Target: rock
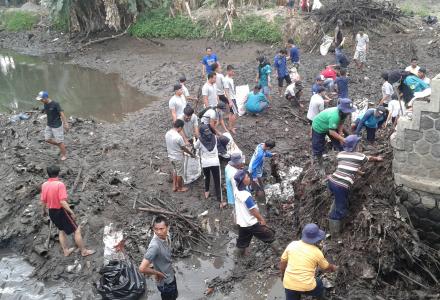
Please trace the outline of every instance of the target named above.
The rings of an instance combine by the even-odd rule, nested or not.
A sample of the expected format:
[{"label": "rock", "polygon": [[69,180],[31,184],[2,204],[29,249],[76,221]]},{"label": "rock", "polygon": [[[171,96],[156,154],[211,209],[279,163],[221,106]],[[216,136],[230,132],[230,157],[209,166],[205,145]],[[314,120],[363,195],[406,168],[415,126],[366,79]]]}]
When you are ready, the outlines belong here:
[{"label": "rock", "polygon": [[[429,153],[430,149],[430,143],[424,140],[419,140],[415,145],[414,150],[419,154],[423,155]],[[425,134],[425,140],[426,138],[426,132]]]},{"label": "rock", "polygon": [[422,115],[420,121],[420,125],[421,129],[427,130],[428,129],[432,129],[434,126],[434,120],[432,120],[429,116],[425,115]]},{"label": "rock", "polygon": [[434,144],[436,145],[432,145],[431,149],[431,153],[433,157],[440,158],[440,144]]},{"label": "rock", "polygon": [[436,207],[436,200],[432,197],[428,196],[424,196],[421,198],[421,202],[426,208],[431,209],[435,207]]},{"label": "rock", "polygon": [[423,136],[422,132],[414,130],[407,130],[409,129],[405,130],[405,139],[412,141],[417,141],[423,138]]},{"label": "rock", "polygon": [[433,144],[438,142],[439,140],[440,142],[440,133],[437,131],[433,130],[429,130],[425,132],[424,133],[424,139],[428,142]]}]

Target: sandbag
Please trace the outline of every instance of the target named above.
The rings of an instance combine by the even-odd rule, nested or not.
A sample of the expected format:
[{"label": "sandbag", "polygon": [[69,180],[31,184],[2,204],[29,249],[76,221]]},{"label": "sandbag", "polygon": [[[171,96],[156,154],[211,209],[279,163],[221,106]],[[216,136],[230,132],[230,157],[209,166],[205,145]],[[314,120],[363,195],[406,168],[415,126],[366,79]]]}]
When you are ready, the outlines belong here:
[{"label": "sandbag", "polygon": [[183,178],[184,184],[188,184],[193,182],[198,179],[201,175],[202,171],[200,159],[197,152],[194,159],[191,156],[187,155],[184,156],[184,169]]},{"label": "sandbag", "polygon": [[97,290],[104,300],[136,300],[144,295],[146,288],[146,281],[144,276],[139,271],[132,261],[128,259],[122,260],[112,260],[100,270],[101,278],[97,284]]},{"label": "sandbag", "polygon": [[328,53],[333,41],[333,37],[326,35],[325,35],[322,40],[322,43],[320,47],[320,51],[321,55],[326,56],[327,54]]}]

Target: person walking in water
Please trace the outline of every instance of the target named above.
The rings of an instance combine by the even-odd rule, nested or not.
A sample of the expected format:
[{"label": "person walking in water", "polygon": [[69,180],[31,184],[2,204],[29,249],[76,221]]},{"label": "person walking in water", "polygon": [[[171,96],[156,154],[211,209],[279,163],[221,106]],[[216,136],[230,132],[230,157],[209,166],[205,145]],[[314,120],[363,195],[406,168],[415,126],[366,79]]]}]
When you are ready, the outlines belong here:
[{"label": "person walking in water", "polygon": [[47,91],[40,91],[36,98],[37,101],[41,101],[44,105],[43,112],[47,114],[47,125],[44,132],[45,141],[50,144],[58,146],[60,150],[61,161],[65,161],[67,158],[67,154],[66,147],[64,143],[64,130],[68,131],[69,126],[63,110],[58,102],[54,101],[50,99]]}]

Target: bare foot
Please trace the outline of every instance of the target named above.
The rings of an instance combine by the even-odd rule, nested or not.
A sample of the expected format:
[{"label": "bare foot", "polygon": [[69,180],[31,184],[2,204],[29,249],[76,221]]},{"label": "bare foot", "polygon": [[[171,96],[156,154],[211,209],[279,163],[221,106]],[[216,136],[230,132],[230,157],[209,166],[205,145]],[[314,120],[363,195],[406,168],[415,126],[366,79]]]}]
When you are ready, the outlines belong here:
[{"label": "bare foot", "polygon": [[236,133],[236,128],[232,128],[230,129],[231,133],[235,135]]},{"label": "bare foot", "polygon": [[66,250],[63,250],[64,254],[65,258],[66,257],[70,256],[75,249],[76,248],[70,248]]},{"label": "bare foot", "polygon": [[204,193],[205,199],[208,199],[210,195],[210,193],[208,192],[206,192]]},{"label": "bare foot", "polygon": [[180,188],[176,191],[179,192],[187,192],[188,190],[188,188],[183,187],[181,188]]},{"label": "bare foot", "polygon": [[63,161],[64,161],[68,158],[64,155],[62,156],[61,156],[60,160]]},{"label": "bare foot", "polygon": [[227,206],[227,202],[221,202],[219,206],[220,208],[221,209],[225,208]]},{"label": "bare foot", "polygon": [[83,257],[89,256],[94,254],[96,251],[94,250],[90,250],[86,249],[82,251],[81,254]]},{"label": "bare foot", "polygon": [[176,192],[179,190],[177,188],[172,188],[174,189],[171,191]]}]

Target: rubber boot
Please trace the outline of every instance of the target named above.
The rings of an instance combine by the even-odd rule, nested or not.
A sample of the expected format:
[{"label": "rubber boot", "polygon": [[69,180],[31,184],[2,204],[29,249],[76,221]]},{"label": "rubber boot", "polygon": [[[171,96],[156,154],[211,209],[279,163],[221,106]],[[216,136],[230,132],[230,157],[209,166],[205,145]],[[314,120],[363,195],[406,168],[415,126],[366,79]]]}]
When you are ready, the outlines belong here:
[{"label": "rubber boot", "polygon": [[342,222],[343,221],[339,220],[328,219],[329,225],[329,230],[332,237],[338,237],[340,234],[342,230]]}]

